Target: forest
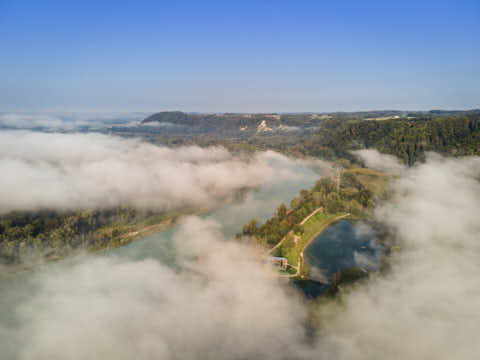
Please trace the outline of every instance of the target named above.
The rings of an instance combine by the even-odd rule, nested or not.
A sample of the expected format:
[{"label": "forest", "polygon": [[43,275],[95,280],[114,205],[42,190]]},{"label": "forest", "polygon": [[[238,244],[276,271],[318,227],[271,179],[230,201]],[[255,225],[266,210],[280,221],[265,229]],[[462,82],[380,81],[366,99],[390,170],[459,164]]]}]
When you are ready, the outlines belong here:
[{"label": "forest", "polygon": [[292,229],[295,233],[301,232],[300,222],[317,208],[322,207],[324,214],[336,214],[344,212],[349,213],[358,218],[365,217],[373,207],[376,201],[383,198],[387,195],[387,186],[389,175],[366,169],[352,169],[343,171],[337,177],[327,177],[319,179],[311,190],[302,189],[297,197],[292,199],[288,207],[284,204],[280,204],[274,215],[263,224],[259,224],[257,219],[253,219],[244,226],[241,234],[236,234],[239,238],[243,235],[255,238],[258,244],[270,248],[274,246]]},{"label": "forest", "polygon": [[[127,137],[138,137],[153,143],[174,147],[190,145],[209,146],[222,146],[235,153],[250,153],[266,150],[274,150],[292,157],[314,157],[334,161],[345,169],[358,166],[358,160],[352,155],[351,150],[374,148],[381,152],[394,155],[410,166],[425,160],[426,152],[434,151],[447,156],[480,155],[480,110],[464,111],[397,112],[393,111],[349,113],[311,114],[187,114],[179,112],[170,112],[155,114],[143,121],[148,124],[162,121],[182,126],[191,126],[208,132],[194,134],[182,131],[176,134],[153,132],[149,126],[130,129],[111,129],[111,133]],[[80,209],[75,211],[57,212],[46,209],[32,212],[16,212],[0,215],[0,261],[4,263],[15,263],[32,253],[41,253],[49,257],[61,256],[76,249],[98,249],[117,245],[127,240],[125,234],[133,232],[147,221],[151,224],[159,223],[169,217],[165,214],[143,213],[127,208],[111,209]],[[356,215],[371,207],[372,190],[359,180],[364,174],[344,171],[339,186],[326,179],[321,179],[312,190],[304,190],[287,206],[282,204],[272,218],[262,225],[253,220],[243,228],[243,235],[252,235],[266,246],[271,247],[279,241],[307,215],[318,207],[323,207],[327,213],[346,211]],[[256,125],[265,120],[269,126],[283,126],[300,127],[302,131],[255,133]],[[253,129],[238,137],[238,130],[242,125]]]},{"label": "forest", "polygon": [[15,264],[28,258],[41,256],[47,258],[52,259],[64,256],[76,250],[96,250],[119,245],[130,240],[128,234],[137,231],[139,226],[154,224],[167,220],[171,214],[167,214],[136,210],[132,208],[115,208],[113,209],[97,209],[69,211],[60,211],[46,210],[22,212],[12,212],[0,216],[0,263],[7,264]]},{"label": "forest", "polygon": [[[132,128],[115,128],[110,131],[123,136],[138,136],[149,142],[175,147],[188,145],[211,146],[221,145],[234,152],[250,152],[271,149],[295,157],[313,157],[331,160],[345,159],[356,164],[357,160],[351,153],[352,150],[375,148],[381,152],[394,155],[410,166],[419,161],[425,161],[425,152],[432,151],[448,156],[459,156],[480,154],[480,110],[460,111],[448,111],[434,110],[426,112],[378,111],[360,112],[346,112],[319,114],[300,113],[292,114],[190,114],[179,112],[165,112],[155,114],[145,119],[142,124],[147,126]],[[270,130],[258,132],[258,127],[263,120]]]},{"label": "forest", "polygon": [[472,111],[453,116],[439,116],[435,114],[430,114],[410,119],[406,118],[391,119],[378,121],[372,120],[366,120],[344,123],[334,129],[322,129],[301,144],[293,145],[289,151],[297,151],[309,156],[322,157],[330,159],[345,158],[355,162],[351,150],[374,148],[381,152],[394,155],[410,166],[419,161],[424,161],[426,152],[433,151],[446,156],[455,156],[476,155],[480,154],[480,111]]}]

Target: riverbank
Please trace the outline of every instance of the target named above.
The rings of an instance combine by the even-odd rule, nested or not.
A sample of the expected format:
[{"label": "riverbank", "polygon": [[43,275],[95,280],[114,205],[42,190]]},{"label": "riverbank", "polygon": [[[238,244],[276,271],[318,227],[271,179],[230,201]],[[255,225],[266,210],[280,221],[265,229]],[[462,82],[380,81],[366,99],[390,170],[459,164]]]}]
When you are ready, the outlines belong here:
[{"label": "riverbank", "polygon": [[1,267],[0,277],[7,277],[19,273],[33,271],[45,265],[57,262],[87,253],[94,254],[102,253],[133,242],[145,236],[164,231],[175,224],[175,221],[178,217],[178,215],[174,215],[154,224],[143,224],[131,225],[130,227],[132,231],[125,233],[119,235],[105,246],[94,248],[81,248],[70,251],[63,256],[56,255],[50,256],[39,255],[18,264],[6,265]]},{"label": "riverbank", "polygon": [[308,239],[305,243],[299,255],[297,262],[297,273],[296,275],[302,277],[300,278],[305,278],[307,274],[303,272],[302,271],[304,267],[304,252],[305,250],[315,238],[319,235],[330,225],[335,222],[348,217],[352,214],[346,213],[341,215],[340,215],[330,219],[322,224],[318,230],[312,235],[310,235]]},{"label": "riverbank", "polygon": [[292,274],[282,274],[281,277],[296,277],[305,278],[306,274],[304,267],[303,254],[305,249],[315,237],[319,235],[324,229],[332,223],[347,217],[351,215],[348,213],[326,214],[322,208],[317,208],[300,222],[300,232],[296,234],[292,231],[291,231],[273,248],[268,251],[267,255],[279,255],[287,258],[289,266],[293,269],[296,269],[296,272]]}]

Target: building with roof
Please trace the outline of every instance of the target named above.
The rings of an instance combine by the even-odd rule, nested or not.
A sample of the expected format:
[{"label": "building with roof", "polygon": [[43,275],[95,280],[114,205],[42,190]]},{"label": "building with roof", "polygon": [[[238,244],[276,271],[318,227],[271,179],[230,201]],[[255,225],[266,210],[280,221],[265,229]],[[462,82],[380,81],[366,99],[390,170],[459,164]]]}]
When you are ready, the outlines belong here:
[{"label": "building with roof", "polygon": [[272,265],[277,266],[282,270],[286,271],[287,270],[288,260],[287,258],[281,257],[271,257],[270,256],[269,261]]}]

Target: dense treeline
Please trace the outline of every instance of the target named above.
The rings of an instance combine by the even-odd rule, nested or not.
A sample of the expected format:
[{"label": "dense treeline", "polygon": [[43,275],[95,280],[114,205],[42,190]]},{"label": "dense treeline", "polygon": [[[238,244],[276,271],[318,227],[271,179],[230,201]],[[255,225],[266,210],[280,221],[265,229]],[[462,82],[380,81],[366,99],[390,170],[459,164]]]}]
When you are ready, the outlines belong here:
[{"label": "dense treeline", "polygon": [[330,158],[346,158],[353,159],[350,150],[366,148],[374,148],[382,152],[394,155],[398,157],[407,164],[411,165],[418,161],[422,161],[425,157],[425,152],[434,151],[446,155],[458,156],[480,154],[480,111],[474,111],[469,113],[456,116],[448,116],[438,117],[426,116],[414,119],[394,119],[378,121],[372,121],[368,120],[344,124],[338,129],[331,133],[320,132],[300,145],[301,151],[307,155]]},{"label": "dense treeline", "polygon": [[258,227],[258,220],[254,219],[243,227],[242,235],[255,237],[263,246],[271,247],[275,245],[291,230],[297,233],[302,230],[299,225],[301,221],[316,209],[322,207],[327,214],[335,214],[343,212],[348,212],[355,216],[361,216],[365,210],[373,206],[374,197],[374,193],[358,179],[356,173],[344,172],[339,177],[335,178],[328,177],[320,179],[311,190],[301,190],[298,196],[291,200],[289,210],[284,203],[278,207],[274,216]]},{"label": "dense treeline", "polygon": [[134,223],[153,214],[140,213],[134,209],[119,208],[115,209],[59,212],[47,210],[32,212],[13,212],[0,216],[0,262],[9,264],[17,262],[26,257],[33,255],[41,255],[49,257],[62,256],[73,250],[81,248],[86,249],[97,249],[117,244],[121,234],[129,228],[125,225]]},{"label": "dense treeline", "polygon": [[[306,114],[189,114],[178,112],[168,112],[156,114],[143,122],[148,124],[162,122],[184,126],[206,129],[208,133],[190,133],[180,127],[177,134],[152,132],[150,128],[141,130],[140,134],[127,127],[123,136],[141,136],[150,142],[170,146],[198,145],[203,146],[221,145],[234,152],[251,152],[270,149],[295,157],[310,156],[333,160],[346,159],[355,162],[351,149],[375,148],[382,152],[394,155],[410,165],[423,160],[428,150],[455,156],[480,154],[480,110],[468,111],[407,113],[391,111],[352,113]],[[124,225],[138,223],[138,214],[128,209],[94,210],[59,213],[48,211],[29,213],[14,213],[0,216],[0,260],[11,263],[16,261],[33,249],[55,256],[79,247],[100,248],[119,241],[119,232],[127,231]],[[343,173],[341,184],[334,187],[320,181],[311,191],[304,190],[290,204],[290,211],[284,205],[279,208],[276,215],[260,226],[253,220],[244,230],[244,234],[254,235],[270,246],[277,243],[280,239],[314,209],[321,206],[331,213],[342,211],[357,212],[369,207],[372,192],[360,182],[357,177]],[[268,126],[301,126],[303,131],[271,132],[257,137],[256,126],[265,119]],[[249,127],[249,131],[239,131],[242,126]]]},{"label": "dense treeline", "polygon": [[233,113],[215,114],[206,114],[186,113],[178,111],[168,111],[154,114],[142,121],[142,125],[152,127],[147,130],[150,132],[157,132],[171,134],[206,134],[210,133],[222,136],[242,136],[255,134],[258,126],[263,121],[267,121],[270,125],[277,126],[281,124],[279,114],[237,114]]},{"label": "dense treeline", "polygon": [[[399,157],[405,163],[411,165],[425,158],[425,152],[432,151],[451,156],[480,154],[480,110],[464,111],[440,111],[433,110],[429,112],[414,112],[384,111],[322,114],[204,114],[188,114],[177,112],[159,113],[144,121],[148,123],[170,120],[169,121],[203,130],[194,134],[179,128],[179,132],[165,134],[148,131],[142,135],[148,141],[169,146],[179,146],[196,144],[202,146],[222,145],[233,151],[254,151],[270,149],[295,157],[304,156],[311,156],[330,160],[345,159],[355,162],[356,160],[350,151],[358,149],[371,148]],[[268,126],[286,129],[290,126],[302,131],[282,131],[264,132],[260,137],[256,132],[256,127],[262,120],[266,120]],[[243,127],[247,127],[247,131],[239,131]]]}]

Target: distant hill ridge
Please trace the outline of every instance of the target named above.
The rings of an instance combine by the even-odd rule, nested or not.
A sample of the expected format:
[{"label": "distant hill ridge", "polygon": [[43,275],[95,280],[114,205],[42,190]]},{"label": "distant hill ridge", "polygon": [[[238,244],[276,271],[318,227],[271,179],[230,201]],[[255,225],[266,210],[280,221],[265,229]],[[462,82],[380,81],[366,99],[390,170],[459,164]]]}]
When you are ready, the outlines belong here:
[{"label": "distant hill ridge", "polygon": [[154,127],[163,133],[184,134],[204,134],[213,133],[228,136],[247,136],[284,133],[293,131],[300,132],[311,132],[322,128],[334,128],[342,124],[347,124],[364,120],[376,121],[399,120],[414,120],[419,119],[426,120],[436,118],[467,116],[475,116],[480,114],[480,110],[447,110],[413,111],[386,110],[374,111],[348,112],[318,113],[188,113],[180,111],[166,111],[156,113],[146,118],[141,122],[141,126]]},{"label": "distant hill ridge", "polygon": [[166,111],[153,114],[142,121],[141,124],[145,126],[158,126],[162,124],[169,124],[165,126],[175,125],[179,131],[192,133],[217,132],[253,134],[259,132],[267,131],[270,129],[282,130],[279,125],[282,125],[281,115],[277,114],[237,114],[233,113],[215,114],[208,114],[186,113],[179,111]]},{"label": "distant hill ridge", "polygon": [[369,111],[347,112],[313,113],[215,113],[187,113],[180,111],[166,111],[155,113],[144,119],[141,123],[144,124],[155,122],[167,122],[185,125],[195,125],[195,121],[207,121],[224,120],[241,125],[246,124],[257,124],[264,120],[268,120],[273,121],[278,120],[285,123],[285,125],[299,125],[301,122],[311,124],[323,119],[334,117],[340,118],[345,117],[355,118],[359,120],[372,118],[397,117],[410,117],[441,116],[467,115],[480,114],[480,109],[473,109],[471,110],[441,110],[419,111],[381,110]]}]

